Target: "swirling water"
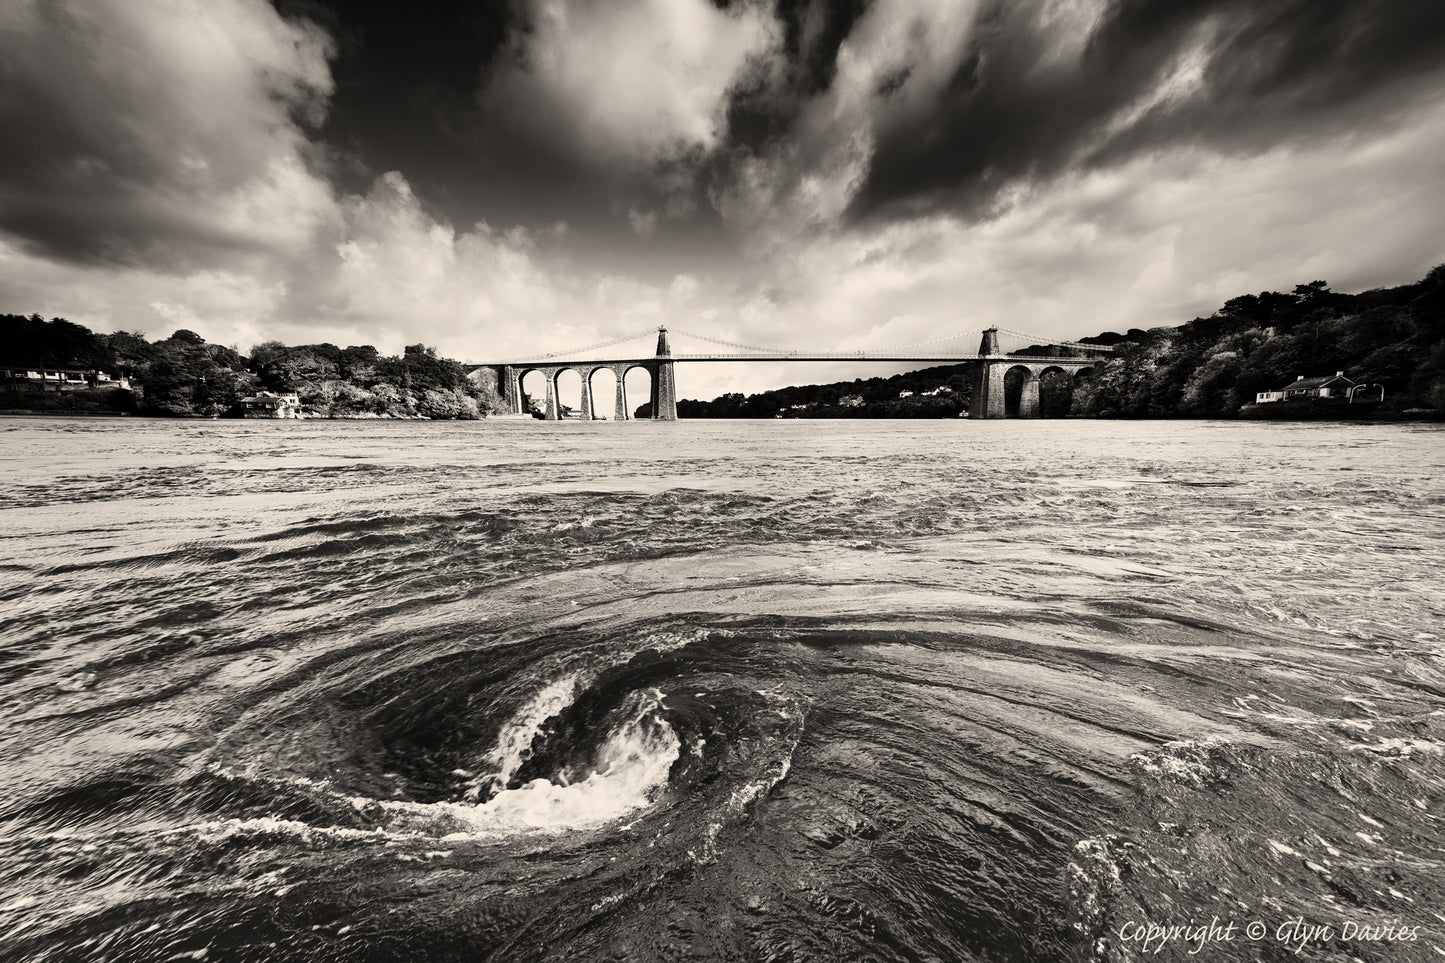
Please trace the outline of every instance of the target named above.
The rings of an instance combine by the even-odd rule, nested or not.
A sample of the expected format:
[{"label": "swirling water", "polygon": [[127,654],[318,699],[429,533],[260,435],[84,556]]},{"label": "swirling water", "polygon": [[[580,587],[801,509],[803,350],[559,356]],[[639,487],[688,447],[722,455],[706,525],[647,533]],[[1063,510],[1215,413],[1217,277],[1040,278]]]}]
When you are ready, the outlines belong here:
[{"label": "swirling water", "polygon": [[[1221,920],[1414,926],[1412,942],[1319,937],[1307,959],[1438,959],[1445,955],[1445,629],[1445,436],[1438,427],[1104,422],[335,423],[75,421],[0,419],[0,707],[0,958],[22,960],[840,960],[1185,959],[1183,943],[1142,948],[1119,935],[1125,924]],[[1214,943],[1204,958],[1299,959],[1286,941]]]}]

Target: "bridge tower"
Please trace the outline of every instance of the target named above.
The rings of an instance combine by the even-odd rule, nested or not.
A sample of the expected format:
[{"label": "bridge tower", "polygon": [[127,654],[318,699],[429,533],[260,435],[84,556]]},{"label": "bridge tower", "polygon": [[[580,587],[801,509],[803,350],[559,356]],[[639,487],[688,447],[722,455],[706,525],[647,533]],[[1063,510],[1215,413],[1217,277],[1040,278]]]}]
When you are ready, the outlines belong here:
[{"label": "bridge tower", "polygon": [[979,352],[978,379],[970,405],[970,417],[977,419],[1001,419],[1006,417],[1004,382],[1009,362],[998,362],[987,360],[1000,355],[998,327],[991,327],[983,331]]},{"label": "bridge tower", "polygon": [[659,326],[656,354],[657,360],[652,370],[652,385],[651,398],[652,416],[654,420],[676,421],[677,415],[675,371],[665,326]]}]

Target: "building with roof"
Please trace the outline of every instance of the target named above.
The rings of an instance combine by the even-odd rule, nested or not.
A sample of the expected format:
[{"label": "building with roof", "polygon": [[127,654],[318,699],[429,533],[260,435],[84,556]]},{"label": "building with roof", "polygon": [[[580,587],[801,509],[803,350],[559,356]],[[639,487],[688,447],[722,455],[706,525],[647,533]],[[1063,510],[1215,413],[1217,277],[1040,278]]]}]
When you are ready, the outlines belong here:
[{"label": "building with roof", "polygon": [[241,405],[244,417],[250,419],[289,419],[301,417],[299,397],[296,393],[278,393],[267,391],[261,391],[257,395],[241,399]]},{"label": "building with roof", "polygon": [[1295,401],[1332,398],[1347,399],[1351,390],[1359,384],[1344,376],[1344,371],[1337,371],[1335,375],[1307,378],[1301,375],[1292,383],[1276,391],[1259,392],[1256,396],[1256,404],[1261,404],[1280,401]]},{"label": "building with roof", "polygon": [[98,388],[119,388],[129,390],[130,386],[129,379],[124,376],[114,376],[108,372],[96,369],[52,368],[21,366],[7,366],[0,369],[0,382],[9,387],[26,386],[41,390],[59,391]]}]

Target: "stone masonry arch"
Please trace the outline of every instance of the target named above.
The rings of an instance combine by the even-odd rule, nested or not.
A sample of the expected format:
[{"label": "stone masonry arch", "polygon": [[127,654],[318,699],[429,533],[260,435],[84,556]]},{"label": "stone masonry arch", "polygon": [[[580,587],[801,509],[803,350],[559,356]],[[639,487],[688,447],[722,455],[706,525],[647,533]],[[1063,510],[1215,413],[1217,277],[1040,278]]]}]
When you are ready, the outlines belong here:
[{"label": "stone masonry arch", "polygon": [[1017,418],[1039,418],[1039,378],[1047,370],[1065,371],[1092,368],[1095,363],[1081,361],[1077,364],[1066,361],[1030,362],[1025,358],[1005,357],[980,361],[979,376],[970,410],[970,418],[999,419],[1009,417],[1006,410],[1005,379],[1009,372],[1020,369],[1023,375]]},{"label": "stone masonry arch", "polygon": [[1005,394],[1005,417],[1008,417],[1009,401],[1009,382],[1016,374],[1018,378],[1018,396],[1015,416],[1019,418],[1038,418],[1039,400],[1039,373],[1035,365],[1015,363],[1005,368],[1001,379]]},{"label": "stone masonry arch", "polygon": [[634,417],[632,409],[636,406],[627,396],[626,385],[626,379],[628,374],[635,370],[642,370],[646,372],[649,380],[648,385],[649,401],[656,392],[657,373],[653,365],[637,362],[620,365],[619,384],[623,385],[623,397],[622,402],[625,407],[626,418],[630,419]]}]

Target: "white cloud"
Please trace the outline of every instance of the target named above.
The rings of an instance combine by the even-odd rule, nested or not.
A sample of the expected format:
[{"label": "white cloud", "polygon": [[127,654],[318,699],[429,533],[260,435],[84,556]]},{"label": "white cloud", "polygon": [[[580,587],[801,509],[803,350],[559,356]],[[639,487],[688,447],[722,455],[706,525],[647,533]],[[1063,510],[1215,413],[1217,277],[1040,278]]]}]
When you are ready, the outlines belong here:
[{"label": "white cloud", "polygon": [[[796,236],[767,261],[755,264],[750,291],[726,301],[710,290],[701,300],[720,308],[710,332],[742,343],[846,350],[907,344],[993,324],[1060,339],[1131,328],[1173,325],[1213,312],[1234,295],[1285,289],[1320,277],[1342,292],[1410,282],[1445,259],[1445,232],[1436,216],[1445,173],[1445,107],[1420,111],[1392,135],[1369,140],[1302,146],[1252,156],[1221,157],[1201,148],[1142,156],[1117,168],[1067,175],[1045,186],[1015,190],[998,216],[979,224],[946,213]],[[787,379],[813,382],[867,375],[868,368],[814,366],[785,371],[739,366],[683,373],[679,390],[687,397],[711,396],[723,390],[755,391]],[[976,333],[957,343],[971,350]]]},{"label": "white cloud", "polygon": [[771,16],[756,3],[731,12],[720,10],[705,0],[535,0],[531,5],[533,24],[518,62],[482,93],[485,103],[535,123],[539,134],[602,161],[640,167],[715,148],[725,128],[726,95],[744,74],[751,60],[777,44],[777,27]]},{"label": "white cloud", "polygon": [[550,322],[558,307],[557,289],[534,257],[536,239],[521,229],[501,233],[482,223],[461,234],[425,212],[400,173],[392,172],[380,178],[366,197],[348,197],[343,204],[345,229],[331,256],[322,263],[331,270],[319,274],[322,283],[299,293],[298,311],[310,306],[317,317],[372,333],[391,347],[397,339],[422,340],[459,350],[488,345],[494,350],[522,340],[529,327]]},{"label": "white cloud", "polygon": [[790,139],[770,144],[761,155],[741,159],[713,193],[713,202],[727,223],[745,237],[756,256],[773,257],[798,236],[835,226],[864,183],[878,136],[934,107],[940,90],[950,81],[966,51],[978,4],[942,0],[881,0],[873,4],[838,50],[836,77],[828,90],[805,105]]},{"label": "white cloud", "polygon": [[180,275],[140,267],[75,264],[47,259],[0,239],[0,291],[5,311],[68,318],[98,331],[141,331],[152,337],[165,337],[178,328],[190,328],[216,343],[246,346],[276,336],[270,332],[285,295],[285,283],[259,269],[256,263],[231,269],[203,269]]},{"label": "white cloud", "polygon": [[1110,6],[1108,0],[1041,0],[1036,7],[1034,19],[1039,33],[1052,41],[1038,69],[1051,69],[1068,68],[1078,63],[1087,49],[1088,43]]}]

